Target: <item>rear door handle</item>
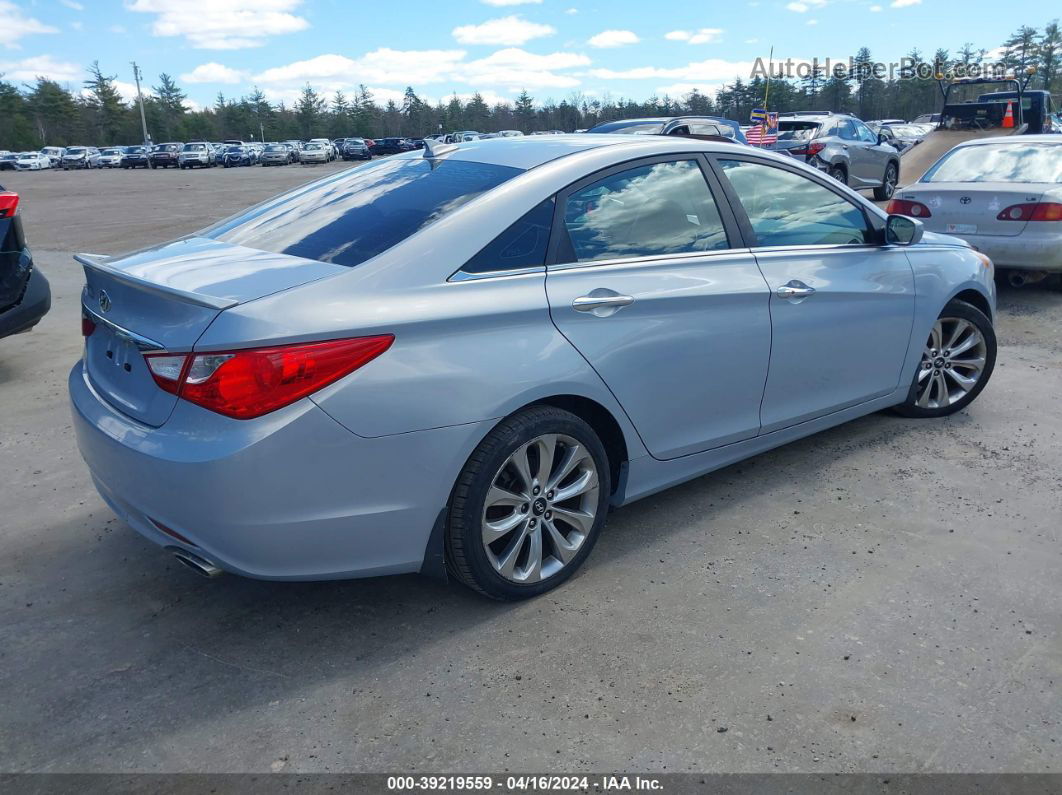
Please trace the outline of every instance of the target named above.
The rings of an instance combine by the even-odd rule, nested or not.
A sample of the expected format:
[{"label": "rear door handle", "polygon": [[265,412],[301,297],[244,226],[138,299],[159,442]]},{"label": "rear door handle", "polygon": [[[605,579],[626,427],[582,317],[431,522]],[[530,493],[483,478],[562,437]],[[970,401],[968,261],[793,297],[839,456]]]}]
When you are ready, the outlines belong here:
[{"label": "rear door handle", "polygon": [[573,309],[580,312],[589,312],[599,317],[606,317],[635,302],[634,297],[620,294],[606,288],[598,288],[586,295],[575,298],[572,303]]},{"label": "rear door handle", "polygon": [[791,300],[794,299],[803,299],[815,293],[815,289],[798,280],[793,280],[785,285],[778,287],[775,292],[779,298]]}]

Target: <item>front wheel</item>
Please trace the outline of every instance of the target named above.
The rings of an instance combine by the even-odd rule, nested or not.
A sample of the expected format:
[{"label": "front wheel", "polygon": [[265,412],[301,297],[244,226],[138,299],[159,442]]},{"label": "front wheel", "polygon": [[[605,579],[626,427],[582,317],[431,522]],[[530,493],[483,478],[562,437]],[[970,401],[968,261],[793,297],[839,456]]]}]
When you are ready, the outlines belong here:
[{"label": "front wheel", "polygon": [[874,199],[878,201],[886,201],[892,198],[898,181],[898,169],[895,163],[890,162],[885,171],[882,186],[873,189]]},{"label": "front wheel", "polygon": [[919,418],[929,418],[946,416],[962,410],[976,398],[987,384],[994,368],[997,349],[996,337],[990,320],[978,308],[959,300],[953,300],[947,304],[931,330],[906,401],[895,408],[896,412],[904,416]]},{"label": "front wheel", "polygon": [[590,553],[606,517],[611,486],[609,463],[604,447],[594,430],[578,416],[551,406],[535,406],[512,416],[493,429],[473,452],[458,479],[452,495],[446,539],[448,565],[457,580],[493,599],[516,600],[534,597],[561,584],[578,569]]}]

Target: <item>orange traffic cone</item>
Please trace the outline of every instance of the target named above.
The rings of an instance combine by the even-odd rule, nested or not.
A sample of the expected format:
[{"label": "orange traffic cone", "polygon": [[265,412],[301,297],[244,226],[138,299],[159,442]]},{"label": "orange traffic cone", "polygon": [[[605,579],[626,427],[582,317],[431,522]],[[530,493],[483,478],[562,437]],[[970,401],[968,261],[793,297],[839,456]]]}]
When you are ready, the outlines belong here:
[{"label": "orange traffic cone", "polygon": [[1002,121],[1002,128],[1009,129],[1015,127],[1015,123],[1013,111],[1013,102],[1008,100],[1006,111]]}]

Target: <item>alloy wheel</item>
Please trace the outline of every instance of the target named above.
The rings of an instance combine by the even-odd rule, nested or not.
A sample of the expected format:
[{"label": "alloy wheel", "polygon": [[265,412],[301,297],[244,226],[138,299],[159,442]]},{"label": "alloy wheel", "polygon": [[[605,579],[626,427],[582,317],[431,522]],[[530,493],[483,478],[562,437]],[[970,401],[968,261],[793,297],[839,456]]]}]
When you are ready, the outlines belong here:
[{"label": "alloy wheel", "polygon": [[482,541],[489,561],[497,573],[509,581],[522,584],[538,582],[557,574],[575,558],[594,526],[598,506],[600,485],[596,464],[589,450],[572,437],[561,434],[545,434],[535,438],[517,448],[506,460],[493,478],[485,500],[482,518]]},{"label": "alloy wheel", "polygon": [[886,171],[883,185],[886,199],[891,198],[894,193],[898,179],[896,167],[893,165],[889,165]]},{"label": "alloy wheel", "polygon": [[978,383],[984,371],[987,354],[987,348],[983,334],[974,323],[962,318],[943,317],[936,321],[926,344],[919,369],[916,407],[931,409],[947,407],[963,399]]}]

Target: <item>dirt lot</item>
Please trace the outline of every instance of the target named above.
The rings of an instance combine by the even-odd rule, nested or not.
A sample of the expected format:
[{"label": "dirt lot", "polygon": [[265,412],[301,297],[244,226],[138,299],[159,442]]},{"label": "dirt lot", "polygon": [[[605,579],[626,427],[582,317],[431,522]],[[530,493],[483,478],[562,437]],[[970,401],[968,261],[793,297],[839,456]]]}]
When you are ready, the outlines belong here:
[{"label": "dirt lot", "polygon": [[0,182],[22,194],[25,225],[38,262],[53,284],[54,308],[36,330],[0,343],[0,771],[688,771],[1062,771],[1062,576],[1062,414],[1062,293],[1045,288],[1002,289],[998,323],[1001,348],[994,380],[971,409],[946,421],[918,422],[880,414],[796,443],[615,512],[585,569],[562,588],[533,602],[504,606],[416,576],[312,585],[199,579],[115,519],[94,492],[73,441],[65,377],[80,352],[78,251],[117,253],[187,233],[284,188],[343,166],[198,171],[4,174]]}]

